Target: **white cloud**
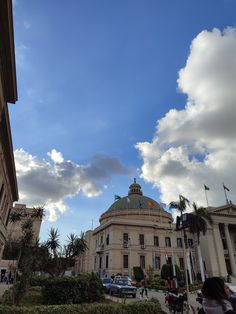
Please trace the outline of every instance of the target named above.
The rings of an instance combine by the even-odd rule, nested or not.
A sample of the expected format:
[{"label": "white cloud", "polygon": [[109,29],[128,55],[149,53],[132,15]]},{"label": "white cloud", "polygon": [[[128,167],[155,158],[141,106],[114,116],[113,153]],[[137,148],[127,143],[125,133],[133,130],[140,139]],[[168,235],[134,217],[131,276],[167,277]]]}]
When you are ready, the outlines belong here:
[{"label": "white cloud", "polygon": [[27,204],[29,206],[35,206],[44,205],[48,213],[49,220],[53,221],[57,219],[59,215],[67,210],[66,198],[74,196],[81,191],[86,197],[94,197],[100,195],[105,187],[109,182],[112,175],[118,174],[126,174],[130,171],[124,167],[116,158],[100,154],[93,156],[88,164],[84,165],[79,165],[69,160],[65,161],[61,153],[53,149],[47,154],[51,159],[48,161],[31,155],[22,149],[14,151],[15,157],[16,170],[20,197],[19,202]]},{"label": "white cloud", "polygon": [[162,200],[168,202],[178,199],[179,193],[202,205],[206,205],[203,187],[204,183],[211,188],[208,193],[210,205],[220,205],[225,202],[222,181],[230,188],[229,199],[236,203],[236,144],[235,140],[236,126],[236,29],[228,28],[221,33],[218,29],[202,32],[193,40],[188,58],[185,67],[179,71],[178,86],[180,91],[187,94],[187,104],[183,110],[172,109],[161,119],[157,123],[157,128],[153,141],[149,142],[136,143],[136,147],[139,151],[143,159],[142,176],[145,180],[153,184],[160,189]]}]

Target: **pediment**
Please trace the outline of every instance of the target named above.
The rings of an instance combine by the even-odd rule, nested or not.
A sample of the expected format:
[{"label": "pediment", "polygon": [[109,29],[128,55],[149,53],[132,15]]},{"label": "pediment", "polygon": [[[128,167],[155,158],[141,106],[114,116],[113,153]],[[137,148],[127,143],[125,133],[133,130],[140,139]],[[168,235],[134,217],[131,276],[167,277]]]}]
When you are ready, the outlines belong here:
[{"label": "pediment", "polygon": [[222,206],[216,207],[212,207],[208,208],[208,212],[213,215],[218,215],[231,216],[235,216],[236,218],[236,205],[232,204],[227,204]]}]

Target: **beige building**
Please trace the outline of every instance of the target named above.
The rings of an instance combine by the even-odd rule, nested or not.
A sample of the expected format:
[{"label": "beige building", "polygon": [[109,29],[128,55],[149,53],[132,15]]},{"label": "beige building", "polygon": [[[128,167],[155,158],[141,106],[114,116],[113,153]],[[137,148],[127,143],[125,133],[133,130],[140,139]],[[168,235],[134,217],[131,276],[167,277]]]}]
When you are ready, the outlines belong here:
[{"label": "beige building", "polygon": [[232,275],[232,280],[236,283],[236,264],[235,260],[236,250],[236,206],[231,203],[223,206],[217,207],[209,207],[208,210],[210,213],[213,220],[213,225],[208,227],[208,230],[205,236],[201,236],[200,241],[201,249],[205,266],[206,273],[210,276],[221,276],[225,277],[229,274]]},{"label": "beige building", "polygon": [[[174,231],[175,226],[172,222],[172,215],[166,211],[154,200],[148,197],[144,196],[141,190],[141,186],[135,182],[130,185],[128,195],[114,202],[107,211],[102,214],[100,218],[100,225],[94,230],[90,230],[86,232],[86,240],[89,248],[84,254],[77,258],[75,272],[78,273],[94,271],[102,277],[119,273],[133,276],[133,266],[140,266],[146,273],[149,267],[153,268],[155,273],[159,273],[163,264],[171,263],[173,258],[182,271],[184,267],[184,259],[182,231]],[[188,239],[191,249],[191,254],[189,254],[188,263],[190,266],[195,260],[195,251],[193,248],[193,236],[188,234]]]},{"label": "beige building", "polygon": [[22,223],[23,223],[29,219],[32,220],[33,241],[34,243],[39,237],[40,229],[42,221],[42,216],[38,215],[40,216],[35,215],[40,208],[30,208],[25,206],[27,205],[23,204],[15,204],[15,206],[11,208],[11,213],[15,212],[20,214],[22,218],[18,221],[14,223],[9,220],[7,227],[8,239],[10,241],[18,240],[21,238],[22,234],[22,229],[21,227]]},{"label": "beige building", "polygon": [[7,235],[7,231],[6,227],[10,210],[14,201],[18,201],[18,192],[15,167],[14,160],[10,124],[8,110],[8,103],[15,103],[17,99],[16,74],[15,65],[15,57],[14,44],[13,29],[12,8],[12,4],[11,0],[2,0],[0,3],[0,76],[0,256],[1,258],[4,245]]},{"label": "beige building", "polygon": [[208,225],[208,229],[205,236],[201,235],[200,240],[200,251],[197,247],[197,241],[196,237],[186,231],[188,246],[185,253],[186,258],[184,261],[183,240],[183,231],[176,231],[176,226],[172,223],[172,215],[166,211],[154,200],[143,195],[140,185],[135,182],[130,185],[128,195],[119,199],[112,204],[109,209],[100,216],[100,225],[94,230],[87,231],[85,236],[88,246],[88,250],[82,255],[77,258],[75,269],[76,274],[93,271],[97,273],[102,277],[119,273],[133,276],[133,266],[141,266],[146,273],[150,265],[153,268],[155,273],[160,273],[161,268],[167,261],[172,264],[172,259],[183,271],[185,262],[189,273],[190,282],[197,278],[197,274],[201,274],[199,260],[202,260],[203,270],[206,276],[222,276],[226,278],[228,274],[232,275],[232,281],[236,281],[236,265],[235,261],[236,249],[236,206],[231,203],[220,207],[209,207],[208,209],[214,222],[212,226]]}]

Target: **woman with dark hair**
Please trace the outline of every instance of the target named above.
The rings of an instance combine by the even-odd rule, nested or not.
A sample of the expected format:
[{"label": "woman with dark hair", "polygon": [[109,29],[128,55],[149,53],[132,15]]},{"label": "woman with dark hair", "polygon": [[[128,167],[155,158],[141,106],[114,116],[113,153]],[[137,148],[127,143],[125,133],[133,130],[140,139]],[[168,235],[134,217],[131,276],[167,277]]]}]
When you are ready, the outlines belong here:
[{"label": "woman with dark hair", "polygon": [[236,314],[233,310],[232,306],[229,300],[229,288],[225,283],[223,279],[219,277],[213,277],[206,279],[206,280],[203,285],[202,289],[203,299],[202,304],[203,308],[197,313],[201,314]]}]

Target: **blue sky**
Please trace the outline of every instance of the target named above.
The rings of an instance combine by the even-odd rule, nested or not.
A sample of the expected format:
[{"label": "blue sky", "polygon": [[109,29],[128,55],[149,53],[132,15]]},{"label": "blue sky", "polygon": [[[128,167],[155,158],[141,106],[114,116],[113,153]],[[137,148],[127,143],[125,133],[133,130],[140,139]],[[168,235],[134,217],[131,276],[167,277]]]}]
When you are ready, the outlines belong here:
[{"label": "blue sky", "polygon": [[236,68],[235,1],[225,0],[204,1],[136,0],[103,1],[57,0],[46,1],[14,0],[14,20],[18,91],[19,100],[16,105],[10,105],[10,115],[20,197],[19,201],[30,206],[44,205],[47,210],[47,217],[42,226],[41,239],[45,239],[50,228],[58,228],[63,238],[71,232],[79,233],[97,225],[99,217],[114,201],[114,194],[125,196],[135,176],[141,185],[145,195],[166,203],[178,198],[179,193],[205,206],[203,184],[210,186],[209,201],[213,206],[225,203],[222,182],[230,188],[229,198],[236,202],[235,185],[235,148],[232,142],[235,132],[234,120],[236,113],[234,106]]}]

